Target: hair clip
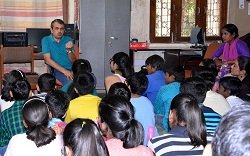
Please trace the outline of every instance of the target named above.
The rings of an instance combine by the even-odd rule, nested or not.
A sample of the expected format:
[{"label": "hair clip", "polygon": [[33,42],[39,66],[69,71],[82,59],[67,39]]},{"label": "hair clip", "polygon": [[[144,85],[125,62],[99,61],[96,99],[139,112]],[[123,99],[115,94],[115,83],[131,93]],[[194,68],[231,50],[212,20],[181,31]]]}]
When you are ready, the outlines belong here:
[{"label": "hair clip", "polygon": [[22,79],[24,76],[21,70],[17,69],[16,71],[18,71],[21,75]]},{"label": "hair clip", "polygon": [[[44,103],[46,102],[42,99],[38,97],[33,97],[29,99],[23,104],[23,108],[24,108],[26,104],[34,100],[38,100],[43,102]],[[47,105],[47,104],[46,103],[46,105]]]},{"label": "hair clip", "polygon": [[87,122],[83,121],[81,127],[82,125],[82,129],[83,127],[86,123]]}]

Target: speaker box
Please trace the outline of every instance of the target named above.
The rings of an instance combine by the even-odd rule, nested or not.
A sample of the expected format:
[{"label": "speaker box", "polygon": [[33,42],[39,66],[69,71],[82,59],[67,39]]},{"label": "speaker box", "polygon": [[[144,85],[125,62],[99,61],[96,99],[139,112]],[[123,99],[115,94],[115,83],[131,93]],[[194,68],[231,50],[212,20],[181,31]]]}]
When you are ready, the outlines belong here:
[{"label": "speaker box", "polygon": [[27,46],[27,34],[24,32],[3,32],[3,39],[2,37],[3,46],[8,47],[20,47]]}]

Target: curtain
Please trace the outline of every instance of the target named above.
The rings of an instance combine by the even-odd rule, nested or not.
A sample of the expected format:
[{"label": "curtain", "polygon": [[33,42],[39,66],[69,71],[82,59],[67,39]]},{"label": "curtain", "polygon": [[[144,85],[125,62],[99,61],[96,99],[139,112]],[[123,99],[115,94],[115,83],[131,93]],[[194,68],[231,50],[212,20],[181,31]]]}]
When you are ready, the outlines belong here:
[{"label": "curtain", "polygon": [[62,0],[1,0],[0,3],[0,31],[4,31],[4,32],[8,31],[25,32],[26,28],[49,28],[52,20],[57,18],[62,19],[63,19],[63,7]]}]

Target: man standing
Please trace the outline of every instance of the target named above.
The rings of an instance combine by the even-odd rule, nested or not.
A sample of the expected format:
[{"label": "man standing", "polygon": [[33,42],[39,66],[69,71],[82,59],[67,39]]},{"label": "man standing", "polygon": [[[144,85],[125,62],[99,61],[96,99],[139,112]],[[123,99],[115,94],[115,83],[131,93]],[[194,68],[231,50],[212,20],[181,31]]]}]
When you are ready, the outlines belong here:
[{"label": "man standing", "polygon": [[72,79],[73,75],[71,71],[72,62],[76,59],[75,55],[73,51],[73,43],[72,38],[63,35],[64,33],[64,22],[60,19],[56,19],[51,22],[51,26],[50,31],[51,29],[51,35],[47,36],[42,39],[42,53],[44,57],[45,62],[49,67],[52,73],[62,84],[62,85],[66,84],[68,80]]}]

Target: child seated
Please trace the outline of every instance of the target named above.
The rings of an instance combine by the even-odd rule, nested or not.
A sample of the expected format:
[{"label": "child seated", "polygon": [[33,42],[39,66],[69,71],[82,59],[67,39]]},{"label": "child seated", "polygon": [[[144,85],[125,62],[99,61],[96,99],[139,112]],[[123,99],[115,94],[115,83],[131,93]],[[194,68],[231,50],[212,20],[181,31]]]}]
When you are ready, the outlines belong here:
[{"label": "child seated", "polygon": [[15,82],[11,84],[10,91],[10,95],[14,100],[15,101],[13,105],[9,108],[2,112],[0,120],[0,149],[4,152],[0,154],[4,155],[5,150],[2,150],[2,148],[5,148],[8,144],[10,140],[14,135],[22,133],[25,133],[25,129],[23,125],[23,120],[21,112],[22,109],[25,101],[29,97],[31,93],[30,91],[31,87],[29,83],[26,79],[20,79]]},{"label": "child seated", "polygon": [[67,111],[66,114],[65,122],[68,123],[73,120],[77,118],[88,118],[94,121],[97,119],[98,115],[98,106],[100,102],[101,98],[92,94],[93,90],[95,87],[95,80],[92,74],[91,74],[87,72],[75,76],[73,80],[73,84],[76,91],[79,96],[79,97],[72,100],[71,100]]},{"label": "child seated", "polygon": [[66,113],[68,106],[70,102],[70,98],[65,92],[58,90],[53,90],[49,92],[48,92],[45,98],[45,102],[46,102],[49,108],[50,114],[49,128],[50,127],[54,127],[52,126],[57,125],[60,127],[65,128],[66,124],[67,123],[63,122],[66,115]]},{"label": "child seated", "polygon": [[147,97],[141,95],[145,92],[145,91],[148,85],[148,81],[146,76],[144,74],[140,73],[134,73],[134,74],[130,76],[127,80],[127,82],[131,91],[132,95],[132,97],[130,100],[131,104],[134,106],[135,112],[135,119],[139,121],[142,125],[144,129],[144,145],[146,146],[148,141],[151,137],[158,136],[158,133],[156,128],[155,127],[155,115],[153,110],[153,106],[151,102]]},{"label": "child seated", "polygon": [[157,125],[164,129],[168,131],[169,129],[169,127],[168,122],[162,122],[164,121],[168,121],[168,116],[172,99],[180,92],[180,83],[183,81],[184,77],[184,71],[183,67],[179,66],[175,66],[177,67],[173,67],[166,70],[166,74],[165,79],[166,85],[162,86],[161,87],[156,97],[156,99],[154,103],[154,111],[156,115],[156,117]]},{"label": "child seated", "polygon": [[207,143],[207,139],[211,140],[211,137],[207,138],[205,119],[200,108],[196,99],[192,95],[188,94],[183,94],[181,93],[174,97],[171,103],[170,111],[169,116],[169,120],[171,131],[166,134],[151,139],[148,145],[156,155],[183,155],[201,155],[203,150]]},{"label": "child seated", "polygon": [[218,93],[219,93],[225,97],[227,101],[230,105],[232,107],[237,106],[235,105],[240,105],[245,102],[244,101],[238,97],[239,93],[240,93],[241,83],[240,79],[236,77],[228,76],[220,79],[219,84],[219,89]]},{"label": "child seated", "polygon": [[163,70],[164,70],[164,59],[158,55],[153,55],[149,57],[148,57],[145,62],[147,71],[148,71],[148,76],[147,74],[148,82],[148,86],[146,90],[143,95],[144,95],[154,104],[155,99],[158,92],[161,86],[165,85],[165,74]]},{"label": "child seated", "polygon": [[32,97],[26,101],[22,107],[22,115],[23,123],[27,131],[26,133],[18,134],[12,137],[10,141],[6,151],[5,156],[18,156],[22,155],[29,156],[46,156],[44,155],[62,156],[61,151],[63,148],[63,143],[62,136],[56,134],[54,130],[48,127],[49,115],[49,111],[47,106],[45,102],[41,98],[37,97]]},{"label": "child seated", "polygon": [[[79,74],[87,72],[91,73],[95,79],[94,73],[93,75],[92,70],[92,69],[91,65],[89,61],[85,59],[78,59],[73,62],[72,67],[73,77],[74,77]],[[68,93],[71,98],[72,99],[74,99],[80,96],[75,92],[73,84],[73,81],[71,80],[69,80],[68,83],[65,84],[60,90],[64,91],[64,92]],[[93,90],[93,95],[97,95],[96,89]],[[96,79],[95,82],[96,84]]]},{"label": "child seated", "polygon": [[65,128],[63,135],[64,144],[65,148],[65,156],[95,156],[109,156],[109,154],[108,150],[97,125],[92,121],[88,119],[82,119],[78,118],[70,122]]},{"label": "child seated", "polygon": [[38,94],[35,95],[39,97],[41,97],[39,98],[45,99],[45,97],[47,93],[48,92],[55,89],[56,85],[56,79],[52,74],[48,73],[43,73],[45,74],[40,75],[38,79],[37,89],[38,93]]}]

